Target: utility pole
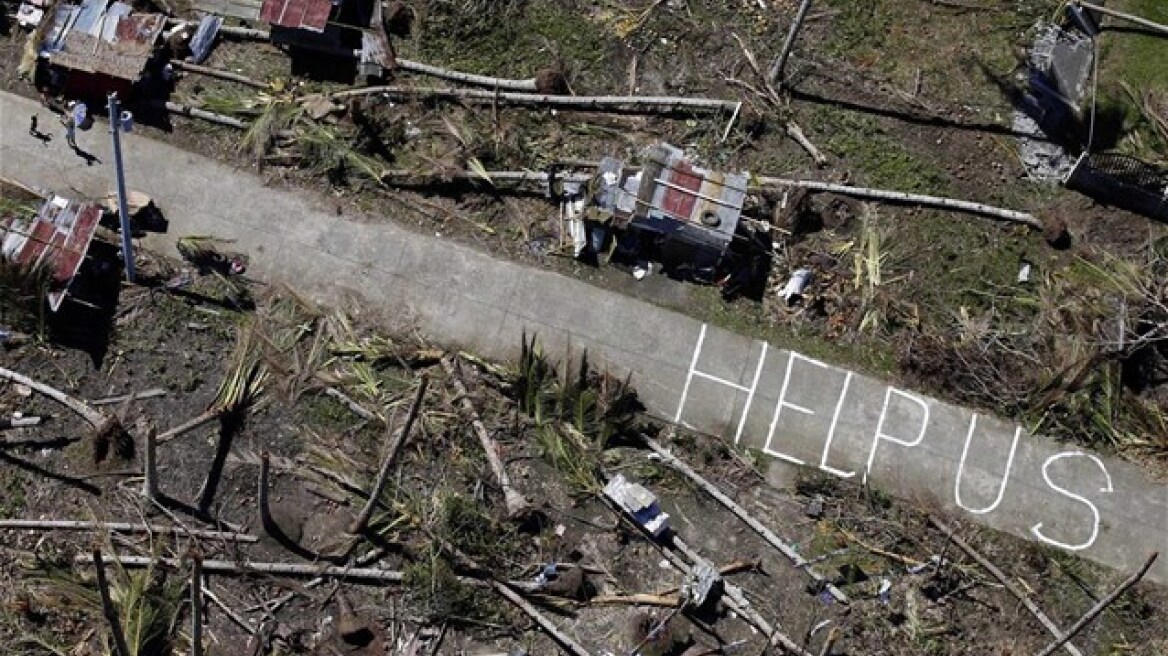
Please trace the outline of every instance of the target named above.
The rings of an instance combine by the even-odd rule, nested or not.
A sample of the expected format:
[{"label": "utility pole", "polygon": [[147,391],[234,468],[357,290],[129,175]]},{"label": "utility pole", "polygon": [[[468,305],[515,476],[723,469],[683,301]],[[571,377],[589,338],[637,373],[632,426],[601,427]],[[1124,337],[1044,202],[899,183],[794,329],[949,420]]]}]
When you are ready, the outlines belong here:
[{"label": "utility pole", "polygon": [[802,0],[801,4],[784,43],[780,56],[776,59],[768,73],[768,83],[775,84],[781,76],[794,45],[794,43],[808,12],[813,0]]},{"label": "utility pole", "polygon": [[132,242],[131,220],[129,215],[121,150],[120,135],[122,128],[121,108],[117,98],[117,93],[113,92],[108,95],[108,104],[110,127],[112,138],[116,179],[116,188],[124,265],[127,280],[132,283],[135,279],[135,267]]}]

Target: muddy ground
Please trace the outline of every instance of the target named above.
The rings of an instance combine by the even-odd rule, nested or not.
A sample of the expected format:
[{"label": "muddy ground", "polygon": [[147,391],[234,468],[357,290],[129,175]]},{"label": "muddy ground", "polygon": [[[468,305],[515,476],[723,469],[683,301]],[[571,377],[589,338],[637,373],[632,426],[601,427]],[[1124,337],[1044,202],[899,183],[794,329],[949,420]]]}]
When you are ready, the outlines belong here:
[{"label": "muddy ground", "polygon": [[[327,577],[322,584],[263,574],[207,576],[204,643],[213,654],[552,654],[559,649],[531,619],[491,590],[488,579],[529,583],[550,563],[561,563],[558,583],[526,598],[589,653],[627,653],[673,609],[604,600],[641,593],[669,595],[685,578],[667,562],[664,547],[603,503],[599,491],[603,478],[620,474],[655,491],[677,537],[718,566],[741,565],[726,581],[742,588],[755,611],[812,654],[1032,654],[1051,638],[1011,594],[927,521],[936,511],[809,472],[781,489],[763,484],[765,463],[732,451],[715,438],[673,432],[638,415],[618,381],[545,370],[546,360],[529,357],[517,372],[464,357],[460,376],[518,491],[530,500],[542,521],[513,523],[456,388],[433,350],[414,334],[381,335],[366,329],[377,316],[343,320],[344,314],[304,306],[287,291],[254,289],[255,312],[224,308],[230,290],[212,276],[199,277],[179,294],[136,287],[122,292],[109,340],[90,340],[88,350],[31,343],[1,351],[2,365],[86,401],[161,387],[163,396],[98,407],[128,429],[98,464],[91,428],[69,410],[18,384],[0,385],[0,415],[44,416],[41,426],[2,431],[2,518],[118,521],[210,529],[233,526],[259,539],[245,544],[150,534],[0,531],[1,642],[7,655],[105,654],[106,625],[96,604],[90,549],[100,545],[107,562],[116,555],[178,558],[179,565],[130,574],[111,567],[110,578],[124,624],[143,637],[141,655],[189,653],[188,555],[196,549],[207,561],[345,564],[347,552],[367,566],[405,573],[400,584]],[[988,530],[952,524],[1061,626],[1068,626],[1122,577],[1077,559]],[[1163,618],[1168,598],[1162,589],[1140,584],[1074,641],[1085,654],[1163,654],[1168,644]],[[764,637],[722,602],[676,614],[641,654],[717,653],[763,654]],[[237,375],[247,352],[264,354],[249,361],[265,372],[261,388],[226,419],[186,432],[158,446],[160,504],[142,498],[143,445],[147,432],[165,433],[214,405],[224,380]],[[787,542],[850,599],[845,606],[712,498],[641,445],[644,433],[659,440]],[[401,428],[421,378],[429,379],[417,423],[408,436],[364,536],[346,533],[367,495],[390,433]],[[265,453],[271,465],[269,525],[259,519],[257,477]],[[378,416],[366,420],[323,390],[333,387]],[[180,265],[151,259],[145,272],[170,280]],[[223,476],[205,493],[217,450],[222,455]]]}]

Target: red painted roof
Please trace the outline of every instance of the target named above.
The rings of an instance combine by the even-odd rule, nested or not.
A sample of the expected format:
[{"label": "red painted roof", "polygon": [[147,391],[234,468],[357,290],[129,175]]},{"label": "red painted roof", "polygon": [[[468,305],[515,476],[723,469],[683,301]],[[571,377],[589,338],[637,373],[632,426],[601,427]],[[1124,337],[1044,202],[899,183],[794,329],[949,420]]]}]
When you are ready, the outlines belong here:
[{"label": "red painted roof", "polygon": [[73,202],[55,198],[45,202],[35,219],[9,218],[0,220],[0,256],[21,266],[31,267],[44,266],[50,268],[52,281],[47,295],[52,309],[57,310],[88,249],[101,216],[101,208],[95,204]]},{"label": "red painted roof", "polygon": [[283,27],[323,32],[333,7],[331,0],[264,0],[261,8],[260,19],[271,24]]}]

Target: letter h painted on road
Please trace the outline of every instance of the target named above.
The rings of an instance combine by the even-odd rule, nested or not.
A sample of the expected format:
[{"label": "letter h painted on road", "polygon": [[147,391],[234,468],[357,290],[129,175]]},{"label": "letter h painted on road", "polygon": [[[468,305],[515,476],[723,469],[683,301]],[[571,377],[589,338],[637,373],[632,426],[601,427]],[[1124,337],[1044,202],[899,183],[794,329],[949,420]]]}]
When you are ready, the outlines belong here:
[{"label": "letter h painted on road", "polygon": [[[760,353],[750,386],[741,385],[699,370],[698,365],[706,339],[708,326],[703,324],[694,349],[685,382],[674,419],[675,423],[686,425],[683,421],[684,412],[693,380],[698,377],[747,394],[734,436],[735,445],[740,444],[767,359],[769,346],[766,342],[760,342]],[[828,365],[793,352],[789,352],[787,365],[781,390],[762,450],[771,456],[801,465],[806,464],[800,459],[773,448],[775,433],[780,416],[784,408],[805,414],[816,414],[812,410],[801,406],[787,400],[787,394],[791,387],[792,368],[797,360],[825,369],[832,369]],[[850,371],[845,374],[843,386],[833,412],[830,427],[820,460],[819,468],[831,474],[845,478],[854,476],[855,472],[840,470],[827,465],[828,455],[848,390],[854,374]]]}]

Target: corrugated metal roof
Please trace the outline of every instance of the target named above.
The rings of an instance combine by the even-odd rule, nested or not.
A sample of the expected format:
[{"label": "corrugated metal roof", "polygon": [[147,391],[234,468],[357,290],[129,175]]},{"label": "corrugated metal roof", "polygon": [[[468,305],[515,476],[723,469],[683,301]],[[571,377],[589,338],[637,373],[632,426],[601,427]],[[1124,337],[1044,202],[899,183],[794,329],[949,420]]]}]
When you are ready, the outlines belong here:
[{"label": "corrugated metal roof", "polygon": [[104,0],[87,0],[78,6],[62,5],[57,8],[52,26],[48,29],[40,47],[40,55],[48,57],[50,63],[70,69],[93,73],[100,73],[131,81],[137,80],[153,52],[165,23],[164,15],[132,13],[130,5],[115,1],[107,8]]},{"label": "corrugated metal roof", "polygon": [[296,29],[303,29],[318,32],[323,32],[334,5],[330,0],[264,0],[260,14],[260,19],[273,25]]},{"label": "corrugated metal roof", "polygon": [[71,201],[58,196],[45,201],[35,218],[30,220],[10,217],[0,219],[0,255],[11,262],[30,267],[51,267],[52,283],[47,296],[53,311],[58,309],[87,252],[101,217],[102,209],[96,204]]}]

